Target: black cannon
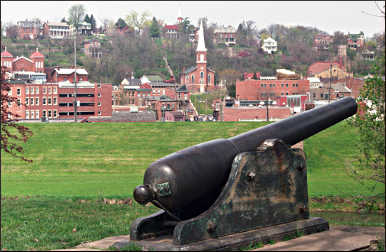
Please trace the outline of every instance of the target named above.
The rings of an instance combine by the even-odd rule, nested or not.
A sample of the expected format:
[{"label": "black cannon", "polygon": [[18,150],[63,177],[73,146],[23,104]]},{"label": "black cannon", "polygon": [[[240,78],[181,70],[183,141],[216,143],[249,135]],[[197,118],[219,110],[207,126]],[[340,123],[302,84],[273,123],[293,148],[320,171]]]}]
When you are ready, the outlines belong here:
[{"label": "black cannon", "polygon": [[[307,111],[297,115],[227,139],[218,139],[193,146],[171,154],[152,163],[145,172],[143,185],[136,187],[134,197],[137,202],[144,204],[150,202],[163,210],[151,216],[137,219],[131,226],[131,240],[135,241],[146,240],[147,238],[173,234],[172,245],[158,248],[167,250],[174,246],[180,246],[208,239],[218,239],[234,234],[282,224],[309,219],[305,156],[302,150],[289,148],[293,145],[355,114],[357,110],[357,105],[354,99],[348,97],[327,105]],[[307,222],[302,230],[310,233],[328,229],[328,223],[320,218],[315,218]]]}]

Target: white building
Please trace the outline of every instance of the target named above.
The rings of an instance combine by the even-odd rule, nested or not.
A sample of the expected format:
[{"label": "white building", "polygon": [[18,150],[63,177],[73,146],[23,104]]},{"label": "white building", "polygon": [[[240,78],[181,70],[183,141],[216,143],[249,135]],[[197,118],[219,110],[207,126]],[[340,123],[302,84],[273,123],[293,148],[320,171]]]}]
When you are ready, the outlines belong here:
[{"label": "white building", "polygon": [[264,39],[262,47],[263,51],[269,53],[267,54],[272,54],[272,52],[276,52],[277,50],[277,42],[273,39],[270,37],[266,39]]},{"label": "white building", "polygon": [[309,80],[310,84],[310,89],[317,88],[322,88],[323,86],[323,85],[320,80],[319,78],[315,77],[310,77],[306,79]]}]

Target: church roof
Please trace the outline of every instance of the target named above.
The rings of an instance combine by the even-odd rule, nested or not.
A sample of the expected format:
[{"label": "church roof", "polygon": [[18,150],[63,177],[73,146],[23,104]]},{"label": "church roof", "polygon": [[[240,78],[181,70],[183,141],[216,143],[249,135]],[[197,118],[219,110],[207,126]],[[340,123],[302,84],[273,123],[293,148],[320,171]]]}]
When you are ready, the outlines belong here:
[{"label": "church roof", "polygon": [[201,21],[200,27],[198,35],[198,43],[196,51],[201,51],[202,53],[202,51],[206,52],[207,50],[205,46],[204,34],[203,27],[203,22]]},{"label": "church roof", "polygon": [[188,91],[186,85],[184,85],[182,86],[177,89],[176,88],[176,92],[187,92]]},{"label": "church roof", "polygon": [[187,74],[194,71],[195,69],[196,71],[196,66],[192,66],[190,67],[184,71],[184,74]]}]

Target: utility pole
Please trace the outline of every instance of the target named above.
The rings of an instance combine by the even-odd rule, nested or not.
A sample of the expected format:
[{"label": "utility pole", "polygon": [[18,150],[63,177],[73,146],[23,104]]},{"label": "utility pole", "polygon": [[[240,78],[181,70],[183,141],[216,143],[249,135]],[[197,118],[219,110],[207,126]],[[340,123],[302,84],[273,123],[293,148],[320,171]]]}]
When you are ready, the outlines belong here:
[{"label": "utility pole", "polygon": [[269,102],[270,100],[268,96],[268,100],[266,102],[266,120],[268,123],[269,119]]},{"label": "utility pole", "polygon": [[331,78],[332,68],[332,64],[330,64],[330,73],[329,78],[330,76],[329,80],[329,84],[328,97],[328,104],[330,104],[330,97],[331,83]]},{"label": "utility pole", "polygon": [[77,122],[77,87],[76,70],[77,72],[76,67],[76,39],[77,31],[75,31],[74,44],[74,76],[75,91],[74,104],[74,121]]}]

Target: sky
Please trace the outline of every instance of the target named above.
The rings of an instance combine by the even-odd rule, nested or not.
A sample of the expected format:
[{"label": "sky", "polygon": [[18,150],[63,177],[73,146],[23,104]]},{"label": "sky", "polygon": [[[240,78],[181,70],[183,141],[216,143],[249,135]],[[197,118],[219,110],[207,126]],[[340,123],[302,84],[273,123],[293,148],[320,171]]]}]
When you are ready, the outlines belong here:
[{"label": "sky", "polygon": [[[68,17],[68,11],[72,5],[83,4],[88,15],[94,14],[98,22],[102,23],[106,18],[115,22],[120,18],[124,18],[133,10],[140,13],[148,11],[158,19],[164,20],[166,24],[175,24],[180,8],[183,17],[188,17],[191,22],[197,26],[199,17],[207,17],[209,22],[227,26],[231,25],[235,28],[244,20],[251,20],[255,22],[257,29],[261,30],[272,24],[281,24],[287,26],[293,26],[300,25],[317,28],[332,35],[336,30],[346,33],[358,33],[363,30],[365,37],[372,37],[374,33],[380,33],[385,31],[385,19],[362,13],[379,14],[377,7],[373,1],[107,1],[1,1],[1,22],[5,24],[11,22],[15,23],[20,20],[38,18],[43,21],[59,21],[64,17]],[[379,6],[384,6],[384,1],[378,1]]]}]

